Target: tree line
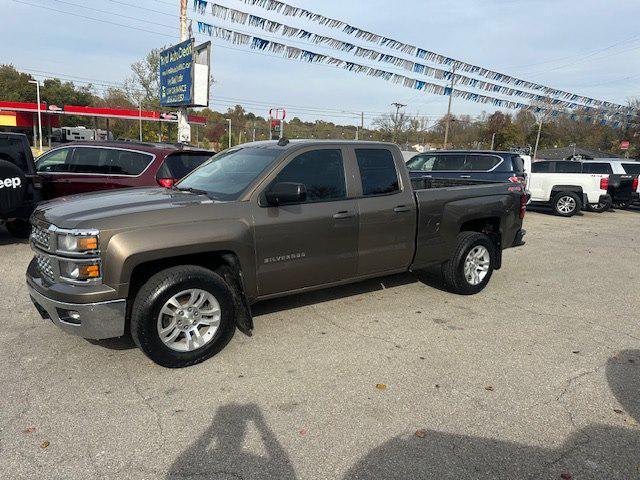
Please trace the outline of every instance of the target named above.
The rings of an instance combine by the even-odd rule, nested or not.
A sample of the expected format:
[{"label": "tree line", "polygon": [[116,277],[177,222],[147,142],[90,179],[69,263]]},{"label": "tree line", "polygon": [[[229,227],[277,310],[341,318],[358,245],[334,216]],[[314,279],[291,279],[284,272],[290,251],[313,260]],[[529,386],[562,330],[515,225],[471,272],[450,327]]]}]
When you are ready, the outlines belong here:
[{"label": "tree line", "polygon": [[[534,146],[541,121],[540,148],[565,147],[571,144],[621,154],[620,144],[624,140],[631,142],[630,153],[632,157],[640,157],[640,121],[634,121],[620,128],[571,119],[568,114],[542,120],[529,111],[519,111],[513,114],[496,111],[492,113],[484,112],[477,116],[463,115],[444,116],[432,121],[422,116],[412,116],[402,111],[394,111],[368,120],[369,126],[360,129],[359,119],[347,124],[340,124],[324,120],[304,121],[295,116],[285,122],[285,136],[292,138],[337,139],[356,139],[394,142],[409,150],[419,144],[431,148],[443,148],[446,124],[449,123],[448,148],[467,149],[508,149]],[[159,99],[158,70],[160,49],[153,49],[145,58],[131,66],[131,74],[121,86],[79,85],[73,82],[59,79],[45,79],[41,88],[42,101],[51,104],[65,104],[132,109],[160,110]],[[192,112],[206,118],[208,125],[192,129],[192,142],[217,151],[229,145],[228,119],[231,119],[231,144],[268,139],[270,126],[268,117],[253,114],[239,104],[222,112],[206,108]],[[36,90],[28,82],[33,76],[19,71],[11,65],[0,65],[0,100],[28,102],[36,102]],[[177,131],[176,125],[160,125],[154,122],[143,122],[143,140],[175,142]],[[110,128],[115,138],[139,139],[138,122],[122,120],[110,120]],[[60,116],[63,125],[93,127],[94,121],[89,118]],[[640,108],[640,98],[628,101],[632,105]]]}]

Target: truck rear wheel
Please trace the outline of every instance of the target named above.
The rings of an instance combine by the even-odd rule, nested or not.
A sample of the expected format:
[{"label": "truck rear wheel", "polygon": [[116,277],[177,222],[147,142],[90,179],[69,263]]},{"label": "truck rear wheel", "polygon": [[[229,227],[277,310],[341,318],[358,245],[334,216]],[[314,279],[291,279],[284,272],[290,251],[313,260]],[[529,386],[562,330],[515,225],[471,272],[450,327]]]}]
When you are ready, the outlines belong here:
[{"label": "truck rear wheel", "polygon": [[151,277],[136,294],[131,316],[131,332],[136,345],[152,360],[159,365],[170,368],[181,368],[197,364],[213,356],[223,349],[233,336],[235,329],[235,309],[232,291],[222,277],[213,271],[197,266],[180,266],[164,270]]},{"label": "truck rear wheel", "polygon": [[442,276],[447,287],[454,293],[465,295],[472,295],[480,292],[486,287],[493,273],[495,262],[495,245],[487,235],[476,232],[463,232],[458,235],[456,247],[451,258],[442,265]]},{"label": "truck rear wheel", "polygon": [[552,201],[552,205],[555,213],[560,216],[567,217],[573,216],[581,210],[582,206],[579,196],[573,192],[559,192],[554,197]]}]

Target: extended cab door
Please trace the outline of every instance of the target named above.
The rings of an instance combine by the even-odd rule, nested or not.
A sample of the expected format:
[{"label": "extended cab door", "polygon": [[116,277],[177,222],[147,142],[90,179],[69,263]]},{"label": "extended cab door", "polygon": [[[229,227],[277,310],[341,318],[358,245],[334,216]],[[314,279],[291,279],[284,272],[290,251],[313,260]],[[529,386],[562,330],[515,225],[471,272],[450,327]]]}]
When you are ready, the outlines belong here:
[{"label": "extended cab door", "polygon": [[[344,148],[336,146],[306,148],[292,153],[267,180],[266,187],[262,189],[256,200],[254,220],[258,290],[261,297],[298,289],[331,283],[355,277],[357,261],[358,221],[357,201],[354,197],[352,176],[347,174]],[[306,201],[274,207],[266,204],[265,193],[276,183],[297,182],[305,186],[307,193]]]},{"label": "extended cab door", "polygon": [[407,269],[412,262],[414,254],[417,216],[415,200],[406,169],[400,158],[395,160],[392,149],[381,147],[353,147],[351,151],[357,166],[355,170],[359,213],[358,276],[399,271]]}]

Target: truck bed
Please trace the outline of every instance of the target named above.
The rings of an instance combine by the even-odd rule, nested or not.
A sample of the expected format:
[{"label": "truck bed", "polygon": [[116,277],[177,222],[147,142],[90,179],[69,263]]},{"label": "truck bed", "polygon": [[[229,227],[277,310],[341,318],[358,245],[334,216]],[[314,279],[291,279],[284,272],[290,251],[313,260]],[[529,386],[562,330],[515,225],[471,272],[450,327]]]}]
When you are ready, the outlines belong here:
[{"label": "truck bed", "polygon": [[416,251],[412,269],[418,269],[449,259],[456,244],[457,235],[462,231],[478,229],[480,224],[488,224],[495,228],[495,234],[499,236],[503,248],[511,247],[522,224],[519,213],[522,191],[519,185],[508,182],[501,182],[465,179],[412,178],[412,184],[417,205],[417,224]]}]

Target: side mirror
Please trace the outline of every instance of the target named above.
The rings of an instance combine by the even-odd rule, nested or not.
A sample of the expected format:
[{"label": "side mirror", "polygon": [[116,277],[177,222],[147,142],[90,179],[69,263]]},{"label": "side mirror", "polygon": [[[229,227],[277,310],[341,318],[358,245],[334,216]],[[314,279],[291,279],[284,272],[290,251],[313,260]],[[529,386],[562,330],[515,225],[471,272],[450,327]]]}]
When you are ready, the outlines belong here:
[{"label": "side mirror", "polygon": [[300,183],[286,182],[282,182],[274,184],[266,193],[266,201],[271,206],[275,206],[305,202],[307,198],[307,193],[305,185]]}]

